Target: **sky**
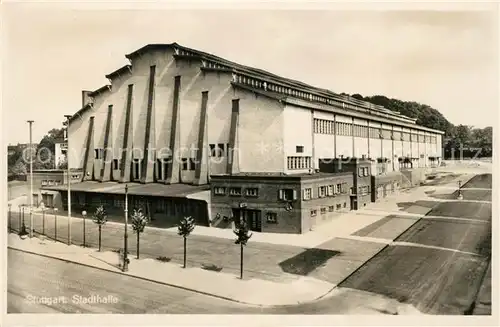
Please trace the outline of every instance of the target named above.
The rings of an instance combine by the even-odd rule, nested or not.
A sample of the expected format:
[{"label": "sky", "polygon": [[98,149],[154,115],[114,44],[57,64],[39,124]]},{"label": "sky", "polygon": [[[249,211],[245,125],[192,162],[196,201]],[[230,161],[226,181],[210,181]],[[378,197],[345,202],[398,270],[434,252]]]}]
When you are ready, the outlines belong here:
[{"label": "sky", "polygon": [[242,64],[259,68],[339,93],[378,95],[427,104],[438,110],[453,124],[465,124],[480,127],[496,125],[498,104],[498,24],[496,12],[483,10],[452,11],[404,10],[404,6],[383,10],[359,6],[341,10],[332,6],[319,10],[219,10],[215,4],[211,10],[176,10],[172,9],[128,10],[66,5],[43,5],[8,3],[3,5],[2,32],[2,115],[4,143],[29,142],[28,118],[34,120],[32,141],[37,142],[52,128],[60,128],[65,114],[74,114],[81,106],[81,90],[94,90],[108,83],[104,76],[127,63],[124,55],[150,43],[176,43],[214,54]]}]

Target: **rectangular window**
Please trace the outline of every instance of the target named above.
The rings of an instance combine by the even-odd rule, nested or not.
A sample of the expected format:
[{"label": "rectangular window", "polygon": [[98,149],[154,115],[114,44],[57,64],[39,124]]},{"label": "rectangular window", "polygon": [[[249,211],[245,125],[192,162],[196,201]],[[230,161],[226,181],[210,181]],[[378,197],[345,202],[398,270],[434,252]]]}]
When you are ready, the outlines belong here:
[{"label": "rectangular window", "polygon": [[304,188],[303,195],[303,199],[306,200],[310,200],[312,197],[312,189],[310,188],[306,188],[305,190]]},{"label": "rectangular window", "polygon": [[364,168],[359,168],[358,171],[358,175],[359,177],[364,176]]},{"label": "rectangular window", "polygon": [[326,207],[324,207],[320,209],[320,213],[322,214],[326,214],[327,210],[326,211]]},{"label": "rectangular window", "polygon": [[215,150],[215,144],[209,144],[210,150],[210,155],[211,157],[215,157],[217,156],[217,152]]},{"label": "rectangular window", "polygon": [[336,194],[340,194],[341,192],[341,186],[343,185],[340,184],[336,184]]},{"label": "rectangular window", "polygon": [[326,196],[326,186],[322,186],[318,188],[319,192],[318,191],[318,196],[321,198]]},{"label": "rectangular window", "polygon": [[218,144],[218,151],[217,149],[219,156],[220,157],[226,156],[225,155],[225,144]]},{"label": "rectangular window", "polygon": [[304,146],[296,146],[296,152],[299,153],[303,153],[304,151]]},{"label": "rectangular window", "polygon": [[342,204],[337,204],[336,207],[337,210],[340,210],[342,206],[340,205]]},{"label": "rectangular window", "polygon": [[241,187],[232,187],[231,189],[230,187],[229,194],[235,196],[240,196],[241,194]]},{"label": "rectangular window", "polygon": [[187,170],[189,169],[188,162],[188,158],[181,158],[182,166],[182,170],[186,171]]},{"label": "rectangular window", "polygon": [[119,160],[117,159],[113,159],[113,169],[115,170],[119,169]]},{"label": "rectangular window", "polygon": [[258,188],[247,188],[245,191],[245,195],[247,196],[251,196],[256,197],[258,196]]},{"label": "rectangular window", "polygon": [[284,201],[288,201],[297,200],[297,195],[295,190],[291,189],[281,189],[280,191],[279,189],[278,199]]},{"label": "rectangular window", "polygon": [[225,195],[226,193],[226,188],[224,187],[214,187],[214,194],[217,195]]},{"label": "rectangular window", "polygon": [[266,219],[267,223],[277,223],[277,213],[273,212],[267,212],[266,215]]},{"label": "rectangular window", "polygon": [[367,176],[369,176],[369,169],[370,168],[366,167],[364,169],[364,174],[365,178]]},{"label": "rectangular window", "polygon": [[189,170],[190,170],[194,171],[196,168],[196,159],[192,158],[189,158]]},{"label": "rectangular window", "polygon": [[287,157],[287,166],[288,170],[290,170],[309,169],[311,166],[311,157]]},{"label": "rectangular window", "polygon": [[343,203],[343,208],[346,208],[346,202]]},{"label": "rectangular window", "polygon": [[327,195],[330,196],[334,196],[334,187],[333,185],[329,185],[327,189]]},{"label": "rectangular window", "polygon": [[313,217],[317,215],[317,210],[311,210],[310,214],[312,218]]},{"label": "rectangular window", "polygon": [[333,212],[335,209],[333,205],[332,205],[328,207],[328,211],[331,212]]}]

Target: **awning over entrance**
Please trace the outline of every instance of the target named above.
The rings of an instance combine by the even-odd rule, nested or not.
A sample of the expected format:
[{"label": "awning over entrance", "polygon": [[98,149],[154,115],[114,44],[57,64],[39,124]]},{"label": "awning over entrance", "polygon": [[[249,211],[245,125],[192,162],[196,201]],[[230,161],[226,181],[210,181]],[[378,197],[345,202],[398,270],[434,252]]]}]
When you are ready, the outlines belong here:
[{"label": "awning over entrance", "polygon": [[[185,184],[174,184],[168,185],[157,183],[140,184],[138,183],[128,183],[128,193],[131,195],[135,195],[169,197],[188,197],[189,195],[210,189],[209,185],[196,186]],[[111,182],[85,181],[86,182],[72,183],[71,186],[71,191],[94,193],[117,194],[125,194],[125,183]],[[67,185],[48,186],[42,187],[42,190],[61,191],[67,191]]]}]

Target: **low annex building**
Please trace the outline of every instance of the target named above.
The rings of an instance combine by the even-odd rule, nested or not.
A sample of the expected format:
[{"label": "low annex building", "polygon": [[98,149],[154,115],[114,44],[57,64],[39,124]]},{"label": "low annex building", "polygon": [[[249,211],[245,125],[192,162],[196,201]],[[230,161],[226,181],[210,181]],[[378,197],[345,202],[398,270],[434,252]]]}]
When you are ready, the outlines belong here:
[{"label": "low annex building", "polygon": [[[201,224],[230,228],[229,220],[244,217],[251,221],[254,230],[301,233],[345,210],[356,209],[373,200],[374,184],[380,180],[377,190],[383,189],[382,195],[387,193],[387,186],[399,179],[403,184],[405,171],[415,171],[438,165],[441,159],[443,132],[417,125],[416,120],[379,106],[229,61],[213,55],[173,43],[169,44],[150,44],[127,55],[128,64],[107,75],[109,84],[92,91],[82,91],[82,108],[70,119],[68,151],[70,168],[81,170],[82,177],[75,190],[83,195],[75,196],[74,204],[87,209],[102,203],[116,213],[123,211],[123,202],[114,198],[123,196],[124,182],[142,189],[133,205],[142,206],[159,222],[176,219],[183,215],[192,215]],[[346,171],[335,171],[320,162],[332,159],[361,159],[359,166]],[[64,194],[66,185],[47,187]],[[179,185],[190,186],[179,191]],[[323,188],[329,195],[321,196]],[[363,168],[361,176],[358,168]]]}]

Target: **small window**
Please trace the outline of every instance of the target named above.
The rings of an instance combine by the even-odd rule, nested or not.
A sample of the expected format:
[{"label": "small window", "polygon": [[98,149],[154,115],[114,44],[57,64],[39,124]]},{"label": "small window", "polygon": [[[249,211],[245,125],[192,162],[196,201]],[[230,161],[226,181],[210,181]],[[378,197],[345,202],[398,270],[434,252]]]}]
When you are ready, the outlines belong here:
[{"label": "small window", "polygon": [[189,167],[188,166],[188,159],[186,158],[181,158],[182,166],[182,170],[186,171],[186,169],[187,171]]},{"label": "small window", "polygon": [[245,195],[248,196],[254,196],[254,197],[258,196],[258,188],[247,188],[245,191]]},{"label": "small window", "polygon": [[327,195],[330,196],[334,196],[334,187],[333,185],[329,185],[328,188],[328,190]]},{"label": "small window", "polygon": [[341,189],[342,185],[340,184],[336,184],[336,194],[340,194],[342,191]]},{"label": "small window", "polygon": [[331,212],[335,211],[334,210],[334,206],[332,205],[328,207],[328,211]]},{"label": "small window", "polygon": [[192,158],[189,158],[189,170],[193,170],[193,172],[196,168],[196,159]]},{"label": "small window", "polygon": [[312,197],[312,189],[310,188],[306,188],[305,190],[304,188],[304,192],[303,195],[304,193],[303,199],[306,200],[310,200]]},{"label": "small window", "polygon": [[214,194],[217,195],[225,195],[226,193],[226,188],[224,187],[214,187]]},{"label": "small window", "polygon": [[95,150],[95,159],[100,159],[100,153],[99,149],[95,149],[94,152]]},{"label": "small window", "polygon": [[311,217],[313,217],[317,215],[317,210],[311,210],[311,214],[310,212]]},{"label": "small window", "polygon": [[217,155],[215,149],[215,144],[209,144],[210,150],[210,156],[212,157],[216,157]]},{"label": "small window", "polygon": [[296,146],[296,152],[299,153],[303,153],[304,151],[304,146]]},{"label": "small window", "polygon": [[364,168],[359,168],[358,171],[358,175],[359,177],[364,176]]},{"label": "small window", "polygon": [[342,206],[341,204],[337,204],[336,207],[337,210],[340,210]]},{"label": "small window", "polygon": [[267,212],[266,215],[266,219],[267,223],[277,223],[277,213],[273,212]]},{"label": "small window", "polygon": [[218,157],[222,157],[225,156],[225,144],[218,144],[218,150],[217,148],[218,153]]},{"label": "small window", "polygon": [[365,176],[369,176],[369,169],[370,168],[366,167],[364,169],[363,175]]},{"label": "small window", "polygon": [[283,190],[279,190],[278,199],[284,201],[290,201],[295,200],[297,199],[297,195],[295,190],[291,189],[281,189]]},{"label": "small window", "polygon": [[320,188],[319,186],[319,191],[318,196],[321,198],[326,196],[326,186],[321,186]]},{"label": "small window", "polygon": [[239,196],[241,195],[241,187],[231,187],[229,193],[230,195]]},{"label": "small window", "polygon": [[320,209],[320,213],[322,214],[326,214],[327,210],[326,211],[326,207],[324,207]]},{"label": "small window", "polygon": [[119,166],[119,162],[118,159],[114,159],[113,162],[113,169],[117,170]]},{"label": "small window", "polygon": [[343,208],[346,208],[346,202],[343,203]]}]

